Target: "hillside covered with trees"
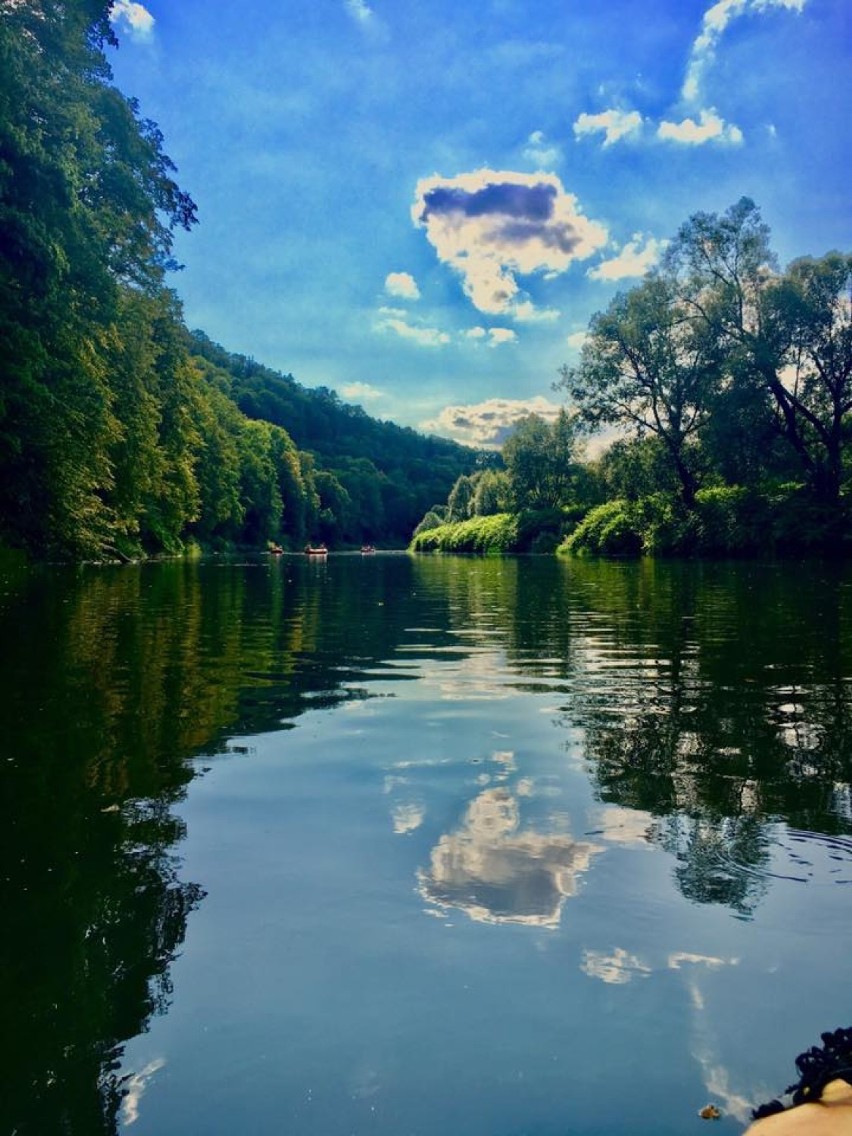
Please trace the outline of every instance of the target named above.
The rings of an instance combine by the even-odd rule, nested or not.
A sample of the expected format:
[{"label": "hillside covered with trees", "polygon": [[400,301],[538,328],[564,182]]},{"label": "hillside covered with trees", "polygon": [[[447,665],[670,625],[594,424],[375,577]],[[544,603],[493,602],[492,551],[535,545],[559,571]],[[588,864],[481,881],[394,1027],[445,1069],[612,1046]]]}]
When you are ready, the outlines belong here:
[{"label": "hillside covered with trees", "polygon": [[[567,408],[552,425],[529,417],[504,449],[502,468],[460,478],[445,504],[429,511],[418,526],[413,548],[465,551],[544,549],[562,535],[564,551],[605,553],[748,554],[758,552],[841,551],[852,541],[849,489],[852,431],[852,255],[835,252],[797,259],[781,272],[771,247],[769,230],[754,203],[744,197],[722,215],[697,213],[682,226],[658,267],[592,319],[578,366],[563,368],[557,387],[567,398]],[[583,459],[582,441],[605,428],[616,436],[597,460]]]},{"label": "hillside covered with trees", "polygon": [[196,224],[196,205],[178,185],[158,127],[113,85],[105,51],[115,41],[105,0],[35,1],[0,6],[0,337],[3,347],[0,393],[0,543],[42,556],[103,559],[178,552],[193,542],[214,547],[323,539],[328,541],[404,543],[427,506],[475,463],[476,455],[461,446],[376,421],[327,390],[311,391],[242,357],[230,356],[201,333],[188,333],[177,295],[167,285],[174,230]]}]

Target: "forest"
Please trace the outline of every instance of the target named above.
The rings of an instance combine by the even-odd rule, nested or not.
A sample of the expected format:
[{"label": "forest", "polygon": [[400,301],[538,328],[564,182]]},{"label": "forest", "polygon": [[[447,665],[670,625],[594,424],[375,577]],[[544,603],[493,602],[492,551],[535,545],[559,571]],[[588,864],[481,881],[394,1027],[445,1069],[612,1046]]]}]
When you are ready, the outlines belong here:
[{"label": "forest", "polygon": [[[852,393],[852,255],[835,252],[796,259],[782,272],[771,247],[769,230],[754,202],[745,197],[722,214],[697,213],[680,227],[658,266],[591,320],[578,365],[563,368],[555,386],[567,402],[553,422],[529,416],[505,445],[499,467],[460,476],[444,504],[435,505],[422,517],[411,546],[418,550],[479,551],[562,551],[570,553],[716,555],[845,551],[852,537],[849,494]],[[592,458],[588,442],[603,436],[609,443]]]},{"label": "forest", "polygon": [[272,542],[296,548],[305,540],[404,545],[425,509],[476,463],[477,454],[457,444],[375,420],[328,389],[307,390],[292,379],[228,352],[185,326],[179,297],[165,282],[177,266],[172,255],[174,231],[197,224],[196,203],[178,186],[160,129],[114,86],[105,51],[116,42],[104,0],[81,0],[73,5],[38,0],[0,7],[0,334],[4,346],[0,392],[0,544],[43,558],[106,560],[179,553],[189,548],[263,547]]}]

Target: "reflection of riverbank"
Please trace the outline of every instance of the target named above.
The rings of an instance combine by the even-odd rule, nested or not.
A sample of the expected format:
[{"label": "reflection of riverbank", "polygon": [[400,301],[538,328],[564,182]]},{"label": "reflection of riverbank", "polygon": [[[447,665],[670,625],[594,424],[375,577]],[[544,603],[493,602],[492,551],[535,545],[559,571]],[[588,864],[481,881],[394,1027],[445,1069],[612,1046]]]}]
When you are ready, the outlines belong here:
[{"label": "reflection of riverbank", "polygon": [[574,840],[567,834],[544,835],[533,832],[521,832],[518,802],[505,787],[486,789],[470,804],[459,831],[442,836],[431,854],[430,870],[418,873],[422,897],[439,907],[458,907],[474,920],[497,923],[518,923],[554,928],[558,925],[564,900],[576,894],[580,876],[588,870],[593,856],[601,850],[597,845]]}]

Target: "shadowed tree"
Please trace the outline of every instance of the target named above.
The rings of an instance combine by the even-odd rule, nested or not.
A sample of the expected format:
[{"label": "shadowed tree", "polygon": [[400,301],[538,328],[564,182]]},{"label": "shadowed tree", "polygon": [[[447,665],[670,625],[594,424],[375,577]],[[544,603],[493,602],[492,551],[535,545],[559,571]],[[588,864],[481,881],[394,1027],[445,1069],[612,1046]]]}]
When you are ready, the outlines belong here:
[{"label": "shadowed tree", "polygon": [[792,263],[786,274],[779,275],[769,243],[769,231],[754,203],[745,197],[723,214],[696,213],[684,224],[666,254],[664,267],[676,282],[681,303],[702,321],[708,332],[725,351],[731,381],[756,385],[773,408],[776,426],[797,457],[801,469],[816,499],[832,504],[838,500],[842,476],[843,419],[852,405],[852,334],[850,330],[850,284],[852,280],[852,258],[835,252],[817,260],[806,258]]},{"label": "shadowed tree", "polygon": [[681,498],[686,506],[692,508],[700,481],[698,437],[707,425],[721,381],[721,364],[716,337],[678,295],[672,280],[655,272],[628,293],[616,296],[607,310],[593,318],[578,368],[563,367],[558,386],[567,392],[583,423],[590,428],[613,426],[633,430],[639,438],[652,435],[661,441],[677,479]]}]

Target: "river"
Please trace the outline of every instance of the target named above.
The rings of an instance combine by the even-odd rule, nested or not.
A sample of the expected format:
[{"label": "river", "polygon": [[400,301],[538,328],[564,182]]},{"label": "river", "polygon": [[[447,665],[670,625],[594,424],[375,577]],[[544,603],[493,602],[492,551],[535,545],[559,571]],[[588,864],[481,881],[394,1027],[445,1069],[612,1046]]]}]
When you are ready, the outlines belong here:
[{"label": "river", "polygon": [[0,767],[4,781],[1,1132],[21,1136],[295,1134],[302,1136],[678,1135],[699,1128],[698,1109],[712,1102],[723,1112],[713,1131],[741,1133],[752,1108],[796,1079],[792,1059],[829,1029],[852,1024],[852,569],[840,564],[608,562],[376,555],[223,559],[106,568],[30,568],[0,563]]}]

